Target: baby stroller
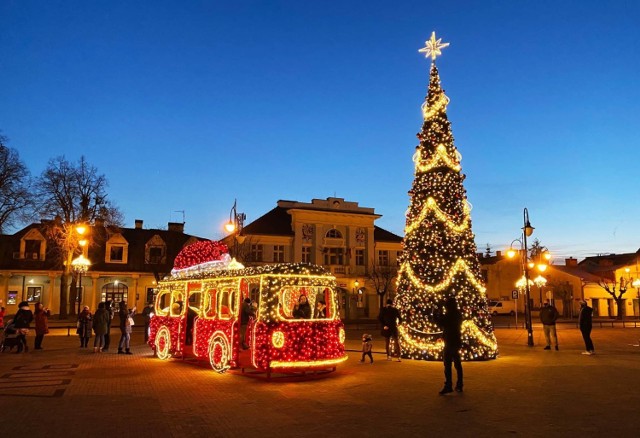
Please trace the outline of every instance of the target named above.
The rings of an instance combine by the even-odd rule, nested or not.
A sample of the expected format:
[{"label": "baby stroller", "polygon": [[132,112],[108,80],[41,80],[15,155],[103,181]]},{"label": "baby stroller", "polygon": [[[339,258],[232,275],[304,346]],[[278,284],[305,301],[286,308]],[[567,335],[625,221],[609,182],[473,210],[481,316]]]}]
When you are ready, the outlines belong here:
[{"label": "baby stroller", "polygon": [[10,320],[6,326],[0,337],[0,352],[4,352],[8,347],[11,352],[14,346],[18,346],[17,331],[14,324],[13,325],[13,320]]}]

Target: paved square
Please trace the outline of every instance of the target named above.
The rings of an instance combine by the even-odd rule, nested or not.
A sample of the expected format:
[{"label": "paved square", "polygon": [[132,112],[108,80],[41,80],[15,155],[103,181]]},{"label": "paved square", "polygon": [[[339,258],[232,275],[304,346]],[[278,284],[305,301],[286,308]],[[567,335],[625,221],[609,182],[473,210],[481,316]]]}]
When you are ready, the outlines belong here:
[{"label": "paved square", "polygon": [[[17,355],[7,352],[0,354],[0,404],[3,408],[3,435],[8,436],[129,436],[177,437],[190,436],[241,437],[412,436],[599,436],[637,436],[640,380],[640,348],[631,344],[638,344],[640,329],[594,328],[595,357],[580,355],[583,346],[579,331],[573,327],[559,329],[560,351],[543,351],[542,331],[535,327],[536,347],[526,347],[526,332],[521,329],[497,329],[501,357],[493,361],[464,363],[465,393],[439,396],[443,381],[442,363],[417,361],[387,362],[381,353],[384,344],[378,335],[374,340],[374,365],[359,364],[360,353],[350,352],[350,360],[326,377],[305,381],[266,381],[232,373],[218,375],[209,368],[177,359],[162,361],[152,357],[150,349],[142,343],[142,333],[134,333],[132,347],[134,356],[117,355],[115,350],[100,354],[80,349],[77,337],[66,337],[66,330],[54,329],[44,340],[44,350]],[[349,329],[347,348],[358,350],[361,330]],[[28,344],[33,345],[33,331]]]}]

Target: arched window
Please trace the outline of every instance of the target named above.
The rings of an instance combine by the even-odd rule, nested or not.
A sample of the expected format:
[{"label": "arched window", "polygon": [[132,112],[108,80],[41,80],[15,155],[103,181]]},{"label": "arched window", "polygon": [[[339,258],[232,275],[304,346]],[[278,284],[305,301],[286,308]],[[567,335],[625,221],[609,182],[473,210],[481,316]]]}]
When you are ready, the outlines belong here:
[{"label": "arched window", "polygon": [[117,304],[122,301],[128,302],[128,287],[126,284],[119,282],[113,282],[111,283],[105,284],[102,288],[101,298],[102,302],[111,300],[112,302]]},{"label": "arched window", "polygon": [[341,232],[339,230],[335,229],[331,229],[326,233],[325,237],[328,238],[335,238],[340,239],[343,237]]}]

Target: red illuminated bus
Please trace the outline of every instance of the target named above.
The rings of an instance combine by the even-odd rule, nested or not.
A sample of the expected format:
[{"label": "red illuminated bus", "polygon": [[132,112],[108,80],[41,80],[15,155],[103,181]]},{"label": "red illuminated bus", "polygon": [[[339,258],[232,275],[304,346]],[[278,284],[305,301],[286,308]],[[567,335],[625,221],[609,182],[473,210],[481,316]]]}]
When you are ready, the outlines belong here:
[{"label": "red illuminated bus", "polygon": [[[155,314],[151,317],[149,344],[159,359],[174,357],[192,357],[209,362],[214,371],[223,372],[230,368],[266,372],[268,377],[274,372],[333,371],[338,364],[346,360],[344,327],[339,317],[335,278],[320,266],[306,264],[277,264],[253,268],[196,270],[174,274],[159,283],[155,304]],[[257,303],[256,317],[249,320],[245,336],[249,349],[242,349],[240,319],[241,305],[246,297]],[[294,307],[302,294],[306,297],[313,311],[308,317],[295,316]],[[324,314],[315,311],[318,302],[323,302],[326,307]]]}]

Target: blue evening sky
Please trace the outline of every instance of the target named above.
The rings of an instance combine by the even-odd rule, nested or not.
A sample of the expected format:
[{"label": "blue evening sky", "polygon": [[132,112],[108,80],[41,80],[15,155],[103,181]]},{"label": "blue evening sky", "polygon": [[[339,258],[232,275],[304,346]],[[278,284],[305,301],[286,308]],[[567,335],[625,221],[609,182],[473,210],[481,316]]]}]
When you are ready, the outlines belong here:
[{"label": "blue evening sky", "polygon": [[146,227],[165,227],[168,221],[181,221],[185,210],[186,233],[218,239],[235,198],[250,222],[274,207],[279,199],[305,201],[335,195],[377,209],[379,226],[401,235],[413,176],[412,157],[422,122],[420,109],[428,84],[429,61],[418,52],[433,30],[450,45],[437,60],[443,86],[451,100],[447,111],[462,160],[476,241],[481,252],[489,242],[493,250],[504,249],[521,232],[523,208],[527,206],[536,237],[559,257],[629,252],[639,249],[640,113],[640,1],[345,1],[57,1],[0,0],[0,128],[34,175],[39,175],[51,157],[62,155],[75,162],[82,154],[110,179],[109,197],[125,212],[127,226],[142,218]]}]

